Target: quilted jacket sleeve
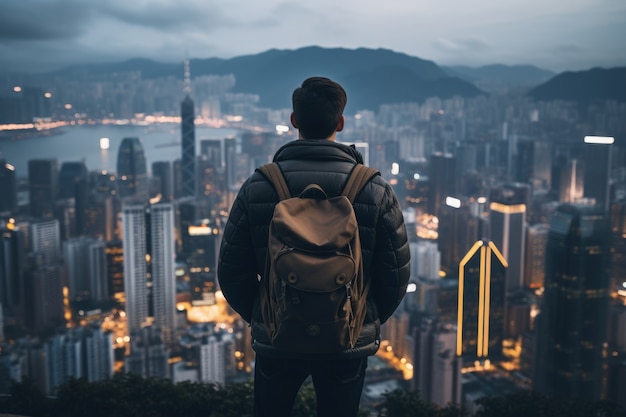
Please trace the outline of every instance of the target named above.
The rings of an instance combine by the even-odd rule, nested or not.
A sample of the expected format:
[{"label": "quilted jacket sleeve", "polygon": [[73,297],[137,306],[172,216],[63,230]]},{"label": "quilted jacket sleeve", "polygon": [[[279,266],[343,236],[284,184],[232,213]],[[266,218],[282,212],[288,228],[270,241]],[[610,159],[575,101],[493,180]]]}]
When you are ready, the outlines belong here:
[{"label": "quilted jacket sleeve", "polygon": [[377,306],[381,323],[385,322],[393,313],[399,305],[405,295],[410,273],[410,250],[403,215],[396,196],[390,185],[386,183],[385,190],[385,195],[381,209],[379,220],[376,227],[376,239],[373,257],[373,277],[371,293]]},{"label": "quilted jacket sleeve", "polygon": [[230,305],[246,322],[251,323],[253,305],[259,286],[254,260],[255,256],[251,236],[251,226],[247,207],[249,180],[241,188],[231,209],[221,244],[218,265],[218,281],[223,294]]}]

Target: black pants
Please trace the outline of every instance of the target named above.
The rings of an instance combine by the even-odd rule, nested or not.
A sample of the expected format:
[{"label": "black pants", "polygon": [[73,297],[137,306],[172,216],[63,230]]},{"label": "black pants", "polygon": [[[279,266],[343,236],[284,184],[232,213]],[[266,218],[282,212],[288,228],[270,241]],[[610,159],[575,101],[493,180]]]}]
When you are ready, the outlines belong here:
[{"label": "black pants", "polygon": [[300,360],[264,357],[257,354],[256,358],[254,386],[254,417],[289,417],[298,392],[303,383],[309,375],[311,375],[317,398],[317,416],[330,417],[336,416],[349,417],[357,417],[367,364],[367,357],[347,360]]}]

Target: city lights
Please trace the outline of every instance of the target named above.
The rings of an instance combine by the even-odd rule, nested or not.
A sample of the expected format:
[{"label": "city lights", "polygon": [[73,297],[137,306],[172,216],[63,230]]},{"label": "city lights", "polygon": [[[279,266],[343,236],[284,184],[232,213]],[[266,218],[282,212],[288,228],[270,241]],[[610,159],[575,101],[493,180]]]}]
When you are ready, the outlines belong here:
[{"label": "city lights", "polygon": [[276,125],[275,128],[276,132],[280,135],[289,132],[289,128],[287,125],[283,125],[279,124],[280,125]]},{"label": "city lights", "polygon": [[614,142],[614,137],[596,136],[585,136],[584,139],[584,143],[591,144],[613,144]]},{"label": "city lights", "polygon": [[105,137],[101,138],[100,137],[99,145],[100,143],[100,149],[103,150],[108,150],[110,147],[110,142],[109,138]]},{"label": "city lights", "polygon": [[453,208],[457,208],[457,209],[461,207],[461,202],[459,199],[452,197],[446,197],[446,205]]}]

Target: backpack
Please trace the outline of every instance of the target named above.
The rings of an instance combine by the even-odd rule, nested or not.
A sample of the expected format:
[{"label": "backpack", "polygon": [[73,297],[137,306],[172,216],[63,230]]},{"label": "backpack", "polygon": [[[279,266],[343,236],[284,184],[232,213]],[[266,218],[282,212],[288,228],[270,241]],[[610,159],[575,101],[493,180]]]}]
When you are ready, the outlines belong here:
[{"label": "backpack", "polygon": [[284,351],[311,354],[335,353],[355,347],[366,314],[366,300],[369,286],[364,279],[358,226],[352,204],[357,194],[378,171],[358,163],[353,169],[340,196],[328,198],[323,189],[317,184],[310,184],[297,198],[291,196],[279,166],[272,162],[256,169],[267,177],[277,191],[280,199],[275,207],[269,227],[268,251],[264,277],[262,278],[260,299],[263,323],[273,346]]}]

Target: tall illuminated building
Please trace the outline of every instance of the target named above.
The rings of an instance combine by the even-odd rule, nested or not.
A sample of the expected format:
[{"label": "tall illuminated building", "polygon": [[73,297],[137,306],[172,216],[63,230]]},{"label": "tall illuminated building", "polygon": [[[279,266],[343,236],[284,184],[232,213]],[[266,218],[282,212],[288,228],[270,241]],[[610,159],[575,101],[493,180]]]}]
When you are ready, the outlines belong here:
[{"label": "tall illuminated building", "polygon": [[601,399],[603,375],[603,352],[607,339],[607,323],[609,299],[609,271],[611,242],[609,221],[601,207],[565,204],[558,207],[551,217],[546,256],[545,291],[541,305],[541,312],[537,319],[536,374],[532,381],[537,391],[561,398],[595,401]]},{"label": "tall illuminated building", "polygon": [[17,188],[15,167],[2,158],[0,158],[0,189],[2,193],[2,197],[0,200],[0,213],[14,213],[17,208]]},{"label": "tall illuminated building", "polygon": [[122,241],[107,241],[105,251],[107,266],[107,286],[109,290],[109,298],[119,298],[124,292],[124,253]]},{"label": "tall illuminated building", "polygon": [[217,222],[205,219],[202,221],[195,222],[187,227],[187,246],[188,250],[186,260],[189,270],[190,282],[193,288],[192,295],[193,304],[215,304],[215,293],[217,289],[216,268],[219,249],[219,242],[221,238],[221,229]]},{"label": "tall illuminated building", "polygon": [[146,160],[144,150],[139,137],[125,137],[122,141],[118,150],[117,165],[118,194],[121,199],[132,198],[138,201],[147,201],[148,197],[148,182]]},{"label": "tall illuminated building", "polygon": [[102,302],[108,299],[109,295],[107,275],[107,267],[104,241],[96,238],[82,237],[69,239],[63,242],[63,257],[66,268],[69,287],[69,297],[71,301],[89,301],[97,303]]},{"label": "tall illuminated building", "polygon": [[58,181],[59,172],[58,169],[58,163],[56,159],[37,159],[28,161],[29,198],[30,206],[30,215],[36,218],[52,218],[54,213],[54,205],[59,192]]},{"label": "tall illuminated building", "polygon": [[226,363],[226,343],[223,339],[226,337],[220,333],[215,333],[203,337],[200,347],[200,356],[199,360],[200,370],[200,380],[203,382],[221,384],[225,384],[226,371],[225,367]]},{"label": "tall illuminated building", "polygon": [[439,249],[441,253],[441,267],[447,274],[452,275],[457,272],[459,262],[476,241],[481,238],[479,218],[472,213],[467,202],[451,197],[446,197],[444,204],[439,208],[438,236],[437,241]]},{"label": "tall illuminated building", "polygon": [[584,186],[583,188],[584,170],[584,166],[576,159],[572,159],[565,164],[561,169],[559,197],[560,202],[567,203],[575,203],[583,197]]},{"label": "tall illuminated building", "polygon": [[543,287],[545,275],[545,264],[546,258],[545,254],[549,229],[548,223],[538,223],[527,227],[526,234],[525,264],[524,271],[524,287],[535,289]]},{"label": "tall illuminated building", "polygon": [[149,314],[148,295],[148,265],[147,261],[148,256],[148,233],[146,213],[146,207],[142,204],[125,204],[122,210],[123,232],[124,282],[125,304],[128,330],[129,334],[141,328],[143,323],[147,320]]},{"label": "tall illuminated building", "polygon": [[457,160],[452,154],[438,152],[431,155],[429,162],[430,168],[428,177],[430,180],[430,194],[428,200],[428,211],[430,214],[439,215],[440,208],[445,205],[445,201],[448,196],[455,196],[458,192],[459,177],[457,171]]},{"label": "tall illuminated building", "polygon": [[504,330],[505,280],[506,269],[508,265],[501,252],[492,241],[481,240],[476,242],[461,261],[459,267],[458,297],[457,308],[457,329],[456,356],[462,356],[464,363],[472,363],[477,360],[482,361],[501,356]]},{"label": "tall illuminated building", "polygon": [[195,165],[195,110],[194,103],[190,96],[191,92],[191,88],[189,64],[189,60],[185,60],[184,75],[184,90],[185,96],[181,104],[181,123],[182,145],[182,192],[181,196],[194,196],[196,191],[195,180],[196,180]]},{"label": "tall illuminated building", "polygon": [[527,184],[516,183],[504,185],[491,191],[491,197],[489,222],[490,228],[490,238],[501,251],[504,258],[508,264],[506,292],[513,293],[523,288],[524,276],[525,245],[527,218],[527,211],[530,189]]},{"label": "tall illuminated building", "polygon": [[171,335],[176,325],[176,301],[175,268],[174,210],[172,203],[161,203],[150,206],[151,268],[154,320],[155,325],[161,328],[166,341],[171,341]]},{"label": "tall illuminated building", "polygon": [[76,198],[78,181],[87,175],[88,171],[84,161],[75,161],[73,162],[64,162],[61,164],[61,168],[59,172],[59,198],[65,199],[68,198]]},{"label": "tall illuminated building", "polygon": [[153,177],[158,179],[159,185],[159,192],[161,195],[161,201],[170,201],[174,199],[173,185],[172,164],[168,161],[157,161],[152,164],[152,173]]},{"label": "tall illuminated building", "polygon": [[615,138],[609,137],[585,136],[584,141],[584,154],[585,162],[584,185],[584,196],[594,200],[604,211],[608,211],[609,207],[610,197],[609,191],[610,187],[611,159],[611,150]]},{"label": "tall illuminated building", "polygon": [[418,389],[423,400],[443,406],[449,403],[461,404],[462,359],[455,355],[455,349],[457,330],[453,324],[439,321],[434,317],[427,316],[422,318],[415,332],[415,356],[413,360],[414,368],[413,377],[411,381],[411,388]]},{"label": "tall illuminated building", "polygon": [[223,139],[204,139],[200,141],[201,155],[206,157],[212,164],[216,169],[222,168],[224,164],[223,163],[224,158],[223,153]]},{"label": "tall illuminated building", "polygon": [[0,224],[0,304],[5,314],[4,315],[5,320],[15,320],[17,323],[23,321],[24,294],[23,293],[25,244],[23,231],[13,223],[9,222],[4,226]]},{"label": "tall illuminated building", "polygon": [[61,263],[61,245],[60,228],[58,220],[45,220],[32,223],[29,228],[30,252],[27,258],[24,288],[26,326],[34,332],[53,329],[65,323],[63,300],[63,279]]},{"label": "tall illuminated building", "polygon": [[552,168],[551,164],[552,158],[552,151],[550,143],[546,142],[531,140],[519,141],[517,145],[516,181],[532,185],[534,190],[548,190],[551,186],[551,180]]},{"label": "tall illuminated building", "polygon": [[[129,333],[140,329],[152,312],[155,324],[159,327],[168,341],[175,324],[176,315],[175,284],[175,266],[174,210],[171,203],[161,203],[156,205],[130,204],[124,205],[123,214],[124,286]],[[152,307],[148,291],[149,281],[152,288]]]}]

